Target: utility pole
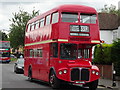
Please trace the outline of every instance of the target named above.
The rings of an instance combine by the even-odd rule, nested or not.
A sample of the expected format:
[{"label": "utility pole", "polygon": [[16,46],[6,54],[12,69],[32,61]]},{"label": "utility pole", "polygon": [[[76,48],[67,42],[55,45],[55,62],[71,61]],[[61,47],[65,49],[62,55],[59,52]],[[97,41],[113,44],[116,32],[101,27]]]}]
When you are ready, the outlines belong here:
[{"label": "utility pole", "polygon": [[112,63],[112,69],[113,73],[112,71],[113,75],[112,80],[113,80],[112,85],[114,88],[116,85],[116,81],[115,76],[116,72],[114,68],[114,63]]}]

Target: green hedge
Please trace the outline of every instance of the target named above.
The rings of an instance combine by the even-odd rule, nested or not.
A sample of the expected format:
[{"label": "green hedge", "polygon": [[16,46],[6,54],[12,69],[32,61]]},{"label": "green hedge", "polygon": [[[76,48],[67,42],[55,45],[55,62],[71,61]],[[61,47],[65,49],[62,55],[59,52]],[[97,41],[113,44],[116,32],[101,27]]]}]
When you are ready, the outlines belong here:
[{"label": "green hedge", "polygon": [[112,52],[111,54],[112,44],[103,44],[101,45],[96,45],[95,47],[94,54],[94,58],[93,62],[97,63],[98,64],[112,64],[112,57],[111,56]]},{"label": "green hedge", "polygon": [[115,74],[120,76],[120,39],[116,40],[118,41],[114,41],[112,49],[112,59],[114,63],[116,72],[117,73]]},{"label": "green hedge", "polygon": [[119,38],[116,42],[115,40],[113,44],[108,44],[96,45],[95,48],[94,53],[94,57],[93,62],[97,64],[110,64],[114,63],[115,67],[114,65],[117,74],[115,74],[120,76],[120,40]]}]

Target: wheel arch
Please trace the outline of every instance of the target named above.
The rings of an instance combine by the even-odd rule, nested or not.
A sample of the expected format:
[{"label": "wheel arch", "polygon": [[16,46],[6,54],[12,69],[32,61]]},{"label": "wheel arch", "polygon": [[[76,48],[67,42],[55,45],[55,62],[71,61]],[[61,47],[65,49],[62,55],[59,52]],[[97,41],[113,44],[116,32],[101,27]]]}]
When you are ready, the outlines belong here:
[{"label": "wheel arch", "polygon": [[30,67],[32,71],[32,65],[30,64],[27,71],[28,71],[28,74],[30,69]]},{"label": "wheel arch", "polygon": [[56,76],[56,72],[54,67],[51,67],[49,71],[49,78],[52,71],[55,73]]}]

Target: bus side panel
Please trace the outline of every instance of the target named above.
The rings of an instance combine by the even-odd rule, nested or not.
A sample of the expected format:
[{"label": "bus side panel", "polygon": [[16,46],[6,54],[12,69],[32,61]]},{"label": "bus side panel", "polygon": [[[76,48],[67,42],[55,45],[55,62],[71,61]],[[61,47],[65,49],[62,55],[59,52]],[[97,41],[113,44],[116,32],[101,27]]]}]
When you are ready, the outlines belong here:
[{"label": "bus side panel", "polygon": [[44,47],[43,60],[44,60],[43,63],[43,79],[46,81],[48,81],[49,72],[48,74],[49,70],[49,44],[45,44]]},{"label": "bus side panel", "polygon": [[39,63],[37,69],[38,67],[37,71],[38,69],[38,79],[41,80],[48,81],[49,72],[48,74],[49,68],[49,44],[46,44],[42,45],[43,47],[42,51],[43,49],[42,53],[42,57],[36,61]]}]

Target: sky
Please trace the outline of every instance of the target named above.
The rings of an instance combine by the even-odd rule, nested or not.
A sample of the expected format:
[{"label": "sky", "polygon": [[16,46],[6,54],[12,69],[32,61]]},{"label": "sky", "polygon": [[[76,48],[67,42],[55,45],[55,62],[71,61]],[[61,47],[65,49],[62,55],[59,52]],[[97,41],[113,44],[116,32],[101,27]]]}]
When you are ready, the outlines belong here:
[{"label": "sky", "polygon": [[13,13],[18,12],[19,12],[20,8],[21,9],[30,13],[31,13],[34,8],[36,11],[39,10],[41,14],[42,13],[43,13],[59,5],[66,4],[76,4],[89,6],[94,8],[98,11],[102,8],[103,8],[106,3],[109,7],[112,4],[116,6],[118,9],[118,3],[120,0],[0,0],[0,30],[2,30],[4,32],[9,33],[10,29],[9,30],[11,22],[8,20],[11,19],[13,17]]}]

